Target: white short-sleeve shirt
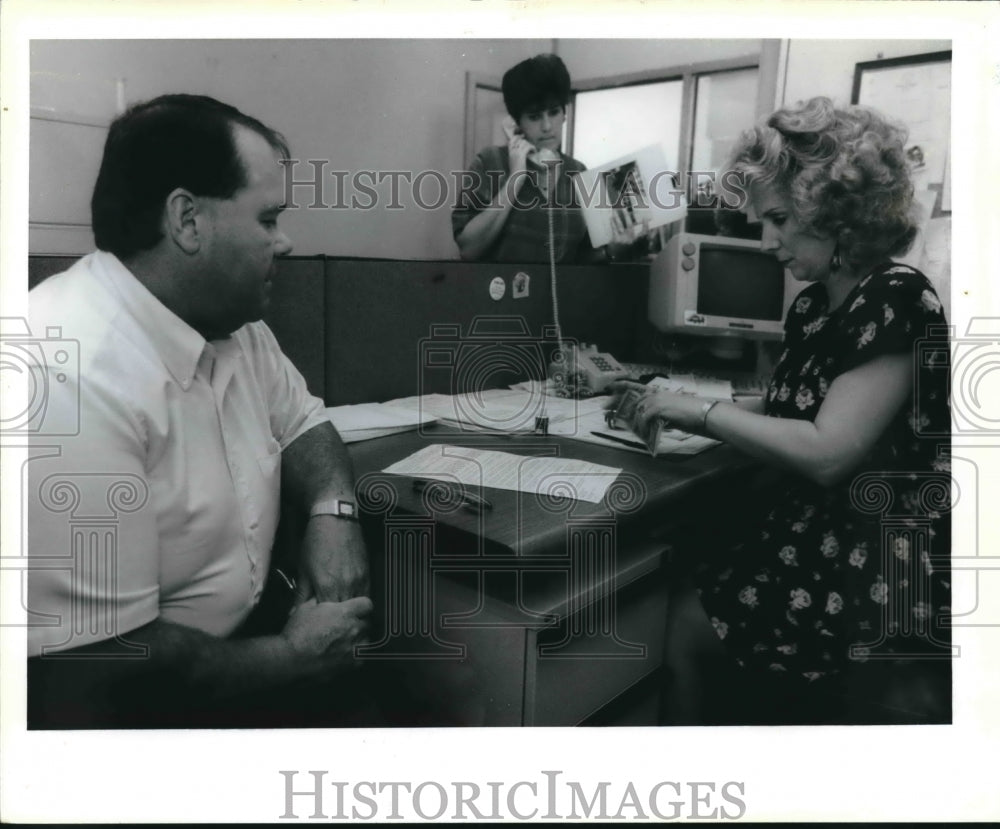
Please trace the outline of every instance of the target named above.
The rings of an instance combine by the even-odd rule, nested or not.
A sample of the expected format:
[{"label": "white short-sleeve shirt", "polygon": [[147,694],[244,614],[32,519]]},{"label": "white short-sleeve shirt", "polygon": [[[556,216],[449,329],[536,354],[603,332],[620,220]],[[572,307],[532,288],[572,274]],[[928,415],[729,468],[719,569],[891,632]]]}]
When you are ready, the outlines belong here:
[{"label": "white short-sleeve shirt", "polygon": [[281,351],[270,329],[262,322],[248,324],[226,339],[208,342],[163,305],[112,254],[96,252],[38,286],[28,295],[32,334],[61,345],[42,349],[45,406],[33,434],[28,468],[29,656],[103,641],[159,618],[222,636],[230,634],[248,615],[263,591],[279,510],[281,449],[326,419],[322,401],[309,393],[302,377]]}]

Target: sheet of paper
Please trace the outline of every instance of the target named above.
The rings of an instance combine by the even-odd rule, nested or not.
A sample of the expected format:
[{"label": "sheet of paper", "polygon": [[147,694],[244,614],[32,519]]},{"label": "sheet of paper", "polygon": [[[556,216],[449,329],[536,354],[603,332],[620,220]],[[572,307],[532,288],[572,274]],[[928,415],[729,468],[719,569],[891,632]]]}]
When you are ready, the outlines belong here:
[{"label": "sheet of paper", "polygon": [[646,385],[651,388],[661,388],[667,391],[684,394],[691,394],[703,398],[726,400],[732,400],[733,396],[732,383],[728,380],[702,376],[674,374],[668,378],[662,377],[653,378]]},{"label": "sheet of paper", "polygon": [[496,389],[454,396],[435,394],[390,401],[382,405],[408,408],[461,427],[502,431],[530,431],[534,429],[536,416],[548,416],[550,424],[577,417],[577,413],[597,410],[602,407],[604,398],[592,398],[580,401],[545,395],[537,385],[529,389]]},{"label": "sheet of paper", "polygon": [[327,408],[326,413],[328,417],[339,430],[390,428],[405,426],[414,426],[434,421],[433,415],[413,408],[397,406],[392,407],[378,403],[347,405]]},{"label": "sheet of paper", "polygon": [[[606,426],[602,410],[585,414],[574,422],[562,422],[549,427],[550,434],[571,438],[585,442],[626,451],[649,455],[649,451],[642,445],[642,441],[629,430],[611,430]],[[716,440],[674,429],[663,429],[657,445],[657,455],[676,454],[687,455],[696,454],[720,443]],[[638,444],[634,447],[593,435],[594,432],[628,440],[633,440]]]},{"label": "sheet of paper", "polygon": [[386,468],[383,472],[429,478],[472,486],[480,486],[538,494],[546,494],[594,503],[598,503],[622,469],[571,459],[554,457],[528,457],[504,452],[438,444],[433,444]]},{"label": "sheet of paper", "polygon": [[337,430],[344,444],[355,443],[379,438],[415,430],[416,427],[410,426],[403,427],[399,427],[368,429],[355,429],[348,431]]},{"label": "sheet of paper", "polygon": [[708,398],[731,401],[733,397],[733,391],[731,381],[716,378],[704,377],[697,377],[696,396],[703,398]]},{"label": "sheet of paper", "polygon": [[415,408],[396,406],[391,407],[384,404],[371,403],[367,404],[346,405],[326,408],[326,414],[346,444],[416,429],[418,426],[432,423],[437,419],[428,412],[422,412]]}]

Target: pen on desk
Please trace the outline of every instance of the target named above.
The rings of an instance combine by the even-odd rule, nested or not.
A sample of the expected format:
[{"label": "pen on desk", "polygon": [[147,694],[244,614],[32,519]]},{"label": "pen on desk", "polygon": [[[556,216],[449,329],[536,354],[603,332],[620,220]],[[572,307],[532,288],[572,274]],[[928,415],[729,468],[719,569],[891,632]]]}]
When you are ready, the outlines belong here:
[{"label": "pen on desk", "polygon": [[494,507],[490,501],[474,493],[456,487],[448,483],[434,479],[422,479],[418,478],[413,481],[413,490],[422,491],[432,484],[436,484],[447,490],[455,498],[459,501],[462,507],[475,511],[490,510]]},{"label": "pen on desk", "polygon": [[648,450],[646,446],[638,441],[631,440],[624,438],[603,433],[592,430],[591,434],[602,439],[614,442],[627,446],[644,450]]}]

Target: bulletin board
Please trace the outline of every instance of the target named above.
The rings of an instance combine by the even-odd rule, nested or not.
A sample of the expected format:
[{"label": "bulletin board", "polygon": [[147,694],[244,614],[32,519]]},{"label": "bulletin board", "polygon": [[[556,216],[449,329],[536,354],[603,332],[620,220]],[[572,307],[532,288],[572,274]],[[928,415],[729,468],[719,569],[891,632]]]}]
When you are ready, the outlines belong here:
[{"label": "bulletin board", "polygon": [[916,190],[934,190],[940,194],[935,207],[935,214],[951,212],[950,175],[951,91],[951,50],[890,59],[856,63],[852,98],[852,103],[870,106],[895,121],[903,123],[909,132],[906,149]]},{"label": "bulletin board", "polygon": [[909,252],[895,259],[919,269],[930,279],[943,303],[946,315],[950,317],[951,269],[951,171],[950,146],[951,122],[951,50],[897,58],[858,63],[855,70],[852,103],[869,106],[908,128],[906,153],[914,186],[918,234]]}]

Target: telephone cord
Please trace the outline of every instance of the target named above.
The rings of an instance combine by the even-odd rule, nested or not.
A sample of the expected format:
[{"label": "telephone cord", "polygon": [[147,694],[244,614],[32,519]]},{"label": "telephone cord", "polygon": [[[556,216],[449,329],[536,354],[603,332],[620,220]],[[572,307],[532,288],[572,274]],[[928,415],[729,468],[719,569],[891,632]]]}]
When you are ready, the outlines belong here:
[{"label": "telephone cord", "polygon": [[549,263],[550,267],[550,277],[553,311],[553,318],[560,356],[561,354],[565,360],[565,356],[559,312],[556,269],[554,222],[554,212],[551,205],[548,208]]}]

